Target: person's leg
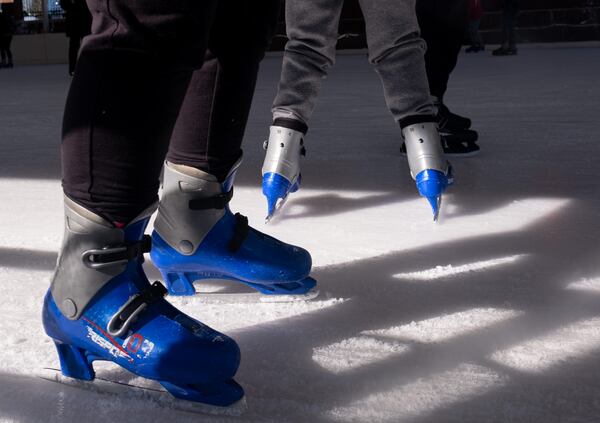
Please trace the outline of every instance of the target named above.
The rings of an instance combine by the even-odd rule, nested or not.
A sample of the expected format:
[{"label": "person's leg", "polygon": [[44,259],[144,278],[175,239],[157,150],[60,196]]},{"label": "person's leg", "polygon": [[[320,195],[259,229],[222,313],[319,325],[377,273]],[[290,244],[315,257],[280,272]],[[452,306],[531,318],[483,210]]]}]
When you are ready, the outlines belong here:
[{"label": "person's leg", "polygon": [[468,53],[477,52],[484,49],[483,41],[479,33],[480,19],[474,19],[469,21],[468,30],[470,46],[464,51]]},{"label": "person's leg", "polygon": [[518,0],[506,0],[507,3],[506,8],[505,24],[506,26],[506,40],[508,48],[516,50],[516,23],[518,11]]},{"label": "person's leg", "polygon": [[417,14],[423,37],[427,44],[427,51],[425,55],[425,60],[430,91],[437,111],[437,122],[441,133],[444,150],[447,155],[456,156],[466,156],[475,154],[480,148],[474,143],[478,138],[477,132],[469,129],[471,125],[470,119],[451,112],[444,103],[443,98],[446,93],[450,76],[456,65],[461,48],[468,22],[468,6],[466,0],[417,0]]},{"label": "person's leg", "polygon": [[69,59],[69,66],[68,71],[70,75],[74,75],[78,55],[81,42],[81,39],[77,36],[71,36],[69,39],[69,49],[68,53]]},{"label": "person's leg", "polygon": [[0,35],[0,68],[6,66],[7,62],[8,41],[8,37],[3,35]]},{"label": "person's leg", "polygon": [[469,53],[478,51],[477,50],[477,45],[475,33],[475,28],[474,21],[470,19],[468,26],[468,31],[470,46],[464,51],[468,53]]},{"label": "person's leg", "polygon": [[510,36],[512,22],[511,16],[510,5],[509,0],[504,0],[503,9],[502,33],[502,47],[508,48]]},{"label": "person's leg", "polygon": [[288,40],[285,49],[281,74],[277,94],[272,107],[273,118],[262,169],[263,182],[262,189],[267,201],[267,220],[271,219],[290,193],[298,190],[301,182],[300,157],[305,154],[304,137],[308,129],[308,122],[314,110],[323,80],[326,76],[329,68],[334,65],[339,21],[344,0],[288,0],[286,4],[285,14]]},{"label": "person's leg", "polygon": [[502,42],[501,46],[493,51],[493,54],[497,56],[504,56],[517,54],[516,41],[516,19],[518,12],[518,0],[504,0],[503,11],[503,23]]},{"label": "person's leg", "polygon": [[[132,3],[127,7],[120,1],[109,0],[109,4],[103,6],[95,21],[95,32],[84,40],[79,60],[79,74],[74,77],[66,104],[63,125],[63,186],[67,196],[89,209],[114,221],[126,223],[144,208],[157,200],[158,178],[171,133],[193,70],[201,65],[208,38],[201,32],[209,29],[214,1],[195,5],[191,0],[149,5],[140,0]],[[144,24],[145,31],[139,31],[140,23]],[[176,37],[183,41],[173,42]]]},{"label": "person's leg", "polygon": [[462,44],[463,38],[468,24],[467,11],[467,4],[465,0],[417,0],[417,14],[422,36],[428,46],[425,58],[427,73],[431,94],[441,100],[446,92],[450,75],[456,65]]},{"label": "person's leg", "polygon": [[417,187],[421,195],[427,198],[432,207],[434,219],[437,219],[442,194],[451,180],[449,165],[444,156],[436,123],[435,110],[431,101],[426,75],[424,54],[426,46],[419,33],[414,0],[360,0],[365,19],[370,60],[381,79],[388,108],[401,128],[412,177],[416,180]]},{"label": "person's leg", "polygon": [[[234,216],[227,205],[232,193],[232,184],[242,152],[240,148],[251,104],[260,63],[274,33],[280,4],[279,0],[272,0],[255,3],[238,0],[221,0],[210,38],[208,58],[202,69],[194,74],[174,130],[171,144],[164,170],[163,194],[155,222],[153,261],[162,273],[171,293],[178,295],[190,295],[196,293],[192,282],[219,274],[224,278],[245,283],[266,294],[304,294],[315,285],[314,279],[307,278],[311,267],[310,255],[304,250],[267,237],[248,227],[246,219]],[[231,241],[235,244],[222,243],[222,240]],[[220,266],[216,261],[227,264]]]},{"label": "person's leg", "polygon": [[144,231],[155,206],[158,178],[168,141],[193,69],[201,64],[215,1],[177,0],[166,2],[121,1],[110,0],[101,3],[89,1],[95,11],[94,33],[85,40],[66,104],[63,126],[63,184],[65,195],[65,237],[50,290],[44,302],[43,320],[46,333],[55,340],[63,374],[80,379],[94,379],[93,361],[98,359],[113,361],[139,376],[158,380],[172,395],[190,400],[226,406],[240,399],[244,391],[231,379],[239,366],[239,349],[234,341],[181,313],[163,299],[166,290],[159,282],[150,285],[142,269],[143,253],[149,252],[151,243]]},{"label": "person's leg", "polygon": [[127,223],[143,209],[157,200],[158,180],[169,138],[191,73],[185,70],[161,69],[160,63],[143,53],[118,51],[86,50],[84,46],[68,96],[63,123],[63,187],[66,195],[78,203],[114,222]]},{"label": "person's leg", "polygon": [[481,21],[481,19],[477,19],[473,21],[473,32],[477,46],[479,47],[479,50],[485,50],[485,45],[483,41],[483,39],[479,30]]},{"label": "person's leg", "polygon": [[251,105],[260,64],[275,32],[280,5],[280,0],[269,0],[258,2],[250,2],[238,0],[221,0],[219,4],[209,42],[209,48],[203,68],[194,72],[173,132],[167,159],[170,163],[193,167],[213,175],[220,181],[224,180],[233,166],[242,156],[241,146]]},{"label": "person's leg", "polygon": [[334,65],[339,23],[343,0],[291,0],[286,2],[285,9],[286,28],[288,39],[285,48],[281,75],[278,87],[278,92],[273,104],[272,110],[274,120],[281,118],[287,118],[298,120],[306,125],[312,115],[322,82],[326,75],[329,68]]},{"label": "person's leg", "polygon": [[7,58],[7,62],[9,67],[13,67],[13,57],[11,47],[12,39],[13,37],[12,36],[8,36],[6,46],[7,46],[6,50]]},{"label": "person's leg", "polygon": [[395,120],[400,123],[406,118],[412,119],[416,116],[422,116],[428,120],[435,114],[429,95],[429,89],[425,71],[424,54],[427,46],[419,35],[419,28],[414,11],[415,5],[414,0],[393,1],[389,0],[361,0],[360,4],[365,18],[369,53],[369,60],[375,68],[382,81],[387,105]]}]

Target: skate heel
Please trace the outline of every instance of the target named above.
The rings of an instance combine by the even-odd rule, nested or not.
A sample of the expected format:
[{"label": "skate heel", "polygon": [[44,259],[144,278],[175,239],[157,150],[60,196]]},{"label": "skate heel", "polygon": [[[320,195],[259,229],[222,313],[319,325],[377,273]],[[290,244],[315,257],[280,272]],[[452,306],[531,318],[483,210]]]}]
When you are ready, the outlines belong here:
[{"label": "skate heel", "polygon": [[62,374],[68,377],[89,381],[95,379],[95,373],[91,364],[86,357],[85,350],[56,340],[54,340],[58,354],[61,367]]},{"label": "skate heel", "polygon": [[193,284],[193,280],[192,274],[183,272],[161,272],[164,280],[166,284],[170,295],[179,296],[187,296],[194,295],[196,291]]},{"label": "skate heel", "polygon": [[241,281],[244,283],[262,293],[268,295],[303,295],[315,288],[317,281],[309,276],[304,279],[299,281],[274,283],[270,284],[261,284]]}]

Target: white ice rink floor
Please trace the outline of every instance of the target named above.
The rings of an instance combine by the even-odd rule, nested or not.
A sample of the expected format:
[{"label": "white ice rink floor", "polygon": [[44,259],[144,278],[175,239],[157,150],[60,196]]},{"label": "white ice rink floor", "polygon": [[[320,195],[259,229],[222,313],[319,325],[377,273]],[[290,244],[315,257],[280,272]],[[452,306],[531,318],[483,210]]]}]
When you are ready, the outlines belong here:
[{"label": "white ice rink floor", "polygon": [[[264,62],[244,145],[246,157],[240,173],[232,208],[249,216],[251,224],[286,241],[304,246],[312,253],[322,295],[312,302],[287,304],[202,304],[196,299],[173,300],[182,310],[237,339],[242,351],[242,365],[236,378],[246,389],[248,410],[242,417],[203,417],[163,408],[135,397],[114,397],[57,385],[35,377],[41,367],[58,365],[54,346],[43,332],[40,320],[42,299],[49,282],[63,230],[59,154],[61,115],[69,80],[65,66],[21,67],[0,72],[0,422],[185,422],[190,421],[297,422],[586,422],[600,422],[600,43],[569,45],[522,46],[517,57],[496,58],[488,54],[462,55],[445,100],[454,111],[471,117],[480,133],[480,156],[453,160],[457,181],[445,199],[440,223],[434,224],[426,201],[418,198],[404,159],[399,156],[400,133],[385,108],[379,80],[362,54],[340,54],[336,68],[326,82],[307,138],[308,154],[303,167],[303,189],[289,200],[286,214],[269,226],[262,225],[266,206],[259,188],[262,142],[268,133],[270,103],[275,92],[281,56],[269,56]],[[98,374],[128,379],[124,370],[101,365]]]}]

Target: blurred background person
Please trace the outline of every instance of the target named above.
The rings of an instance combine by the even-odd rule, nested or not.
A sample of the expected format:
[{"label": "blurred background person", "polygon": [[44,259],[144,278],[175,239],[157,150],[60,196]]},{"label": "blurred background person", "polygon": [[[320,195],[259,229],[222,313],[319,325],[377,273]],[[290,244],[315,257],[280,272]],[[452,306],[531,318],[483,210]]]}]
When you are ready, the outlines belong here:
[{"label": "blurred background person", "polygon": [[0,58],[1,56],[0,68],[13,68],[13,57],[11,49],[11,43],[16,26],[13,17],[4,11],[0,9]]},{"label": "blurred background person", "polygon": [[503,5],[503,23],[502,42],[501,46],[493,51],[492,54],[496,56],[517,55],[516,38],[516,32],[515,28],[519,7],[518,0],[504,0]]},{"label": "blurred background person", "polygon": [[69,75],[73,76],[75,71],[79,51],[82,39],[91,32],[92,17],[84,0],[60,0],[60,6],[65,12],[66,35],[69,39]]},{"label": "blurred background person", "polygon": [[485,46],[479,31],[480,23],[484,13],[482,2],[482,0],[469,0],[468,9],[469,20],[468,27],[470,46],[465,49],[466,54],[485,50]]},{"label": "blurred background person", "polygon": [[421,37],[425,40],[427,47],[425,58],[426,71],[431,95],[437,110],[436,118],[446,155],[467,157],[479,153],[479,147],[476,143],[479,134],[471,128],[471,119],[451,112],[444,102],[444,96],[447,90],[450,75],[456,66],[468,25],[468,0],[417,0],[416,5],[417,16],[421,32]]}]

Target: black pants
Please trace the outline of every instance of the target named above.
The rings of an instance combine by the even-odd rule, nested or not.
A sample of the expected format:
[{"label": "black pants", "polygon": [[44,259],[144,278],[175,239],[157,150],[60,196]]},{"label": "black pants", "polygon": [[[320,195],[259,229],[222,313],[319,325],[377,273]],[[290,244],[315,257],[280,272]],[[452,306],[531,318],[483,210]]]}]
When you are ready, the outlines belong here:
[{"label": "black pants", "polygon": [[507,47],[513,48],[516,44],[516,30],[515,30],[518,11],[519,9],[518,0],[504,0],[503,9],[503,31],[502,46]]},{"label": "black pants", "polygon": [[431,94],[441,99],[446,92],[450,74],[455,68],[462,44],[468,25],[468,6],[466,0],[417,0],[417,15],[421,31],[421,35],[427,44],[427,51],[425,57],[427,75]]},{"label": "black pants", "polygon": [[79,51],[81,45],[82,37],[76,36],[70,36],[69,39],[69,53],[68,51],[69,59],[69,72],[70,74],[74,73],[76,65],[78,55]]},{"label": "black pants", "polygon": [[240,147],[250,108],[259,66],[273,34],[279,9],[279,0],[252,1],[248,0],[172,0],[164,2],[109,0],[107,7],[88,0],[88,4],[98,11],[94,15],[94,33],[84,40],[77,67],[67,101],[63,125],[63,187],[66,195],[91,210],[113,221],[126,223],[157,199],[158,179],[164,159],[204,170],[222,180],[242,153]]},{"label": "black pants", "polygon": [[0,57],[3,63],[7,61],[9,62],[7,63],[12,63],[12,57],[13,59],[12,53],[10,48],[12,40],[12,36],[10,35],[0,35]]}]

